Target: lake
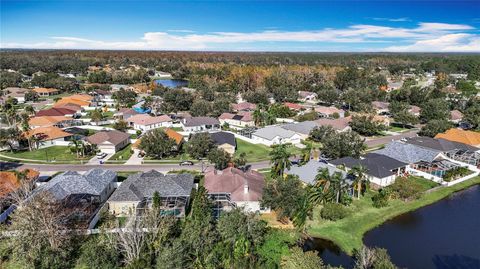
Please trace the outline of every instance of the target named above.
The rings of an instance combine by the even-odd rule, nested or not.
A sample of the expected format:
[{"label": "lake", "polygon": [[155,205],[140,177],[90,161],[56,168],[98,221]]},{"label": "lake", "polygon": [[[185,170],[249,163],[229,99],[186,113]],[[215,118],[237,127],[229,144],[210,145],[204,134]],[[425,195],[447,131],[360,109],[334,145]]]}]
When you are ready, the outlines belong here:
[{"label": "lake", "polygon": [[[452,195],[433,204],[396,217],[386,222],[380,226],[366,233],[363,240],[365,244],[370,247],[378,246],[387,249],[394,263],[401,268],[420,269],[460,269],[464,268],[473,269],[480,269],[480,185],[476,185]],[[313,239],[305,242],[304,250],[317,250],[325,263],[337,266],[341,265],[347,268],[352,268],[353,259],[342,252],[331,242],[320,239]]]},{"label": "lake", "polygon": [[173,88],[180,87],[184,87],[188,86],[188,82],[187,80],[179,79],[162,79],[160,80],[155,80],[156,85],[157,84],[160,84],[166,87]]}]

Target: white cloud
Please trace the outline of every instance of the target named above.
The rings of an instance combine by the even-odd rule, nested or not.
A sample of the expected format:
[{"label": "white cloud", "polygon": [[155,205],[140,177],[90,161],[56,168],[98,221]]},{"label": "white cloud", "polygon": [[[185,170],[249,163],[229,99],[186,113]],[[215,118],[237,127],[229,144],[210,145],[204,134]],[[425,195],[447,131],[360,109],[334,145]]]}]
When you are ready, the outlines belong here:
[{"label": "white cloud", "polygon": [[381,21],[398,22],[404,22],[411,21],[408,17],[394,18],[386,18],[380,17],[376,17],[371,19],[374,19],[372,20]]},{"label": "white cloud", "polygon": [[167,30],[167,32],[171,32],[186,33],[192,33],[196,32],[192,30],[180,29],[169,29],[171,30]]},{"label": "white cloud", "polygon": [[310,42],[308,46],[321,48],[334,44],[349,44],[352,51],[356,49],[354,44],[365,43],[382,43],[401,42],[405,46],[390,46],[384,49],[390,51],[411,51],[415,49],[422,51],[445,51],[449,49],[471,51],[480,51],[478,44],[479,33],[467,33],[475,29],[471,26],[462,24],[454,24],[423,22],[412,28],[382,26],[376,25],[355,25],[345,28],[326,28],[318,30],[292,31],[268,30],[256,32],[224,32],[196,33],[189,30],[169,30],[165,32],[146,32],[140,39],[127,41],[103,41],[70,36],[53,36],[49,42],[17,43],[13,42],[7,43],[1,43],[0,47],[9,48],[38,48],[91,49],[120,49],[143,50],[209,50],[234,49],[238,50],[245,46],[240,44],[248,44],[247,47],[257,47],[262,51],[262,44],[289,44],[293,50],[304,47],[301,43]]},{"label": "white cloud", "polygon": [[480,36],[469,34],[459,33],[457,34],[449,34],[441,36],[436,38],[418,41],[413,44],[409,45],[401,46],[391,46],[384,49],[385,51],[396,52],[480,52]]}]

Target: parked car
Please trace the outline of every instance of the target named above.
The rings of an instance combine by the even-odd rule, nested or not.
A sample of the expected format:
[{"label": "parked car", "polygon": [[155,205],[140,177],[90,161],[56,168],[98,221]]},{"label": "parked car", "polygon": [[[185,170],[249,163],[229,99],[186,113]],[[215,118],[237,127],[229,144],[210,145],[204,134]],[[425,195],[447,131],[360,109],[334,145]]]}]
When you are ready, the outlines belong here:
[{"label": "parked car", "polygon": [[98,159],[102,159],[106,157],[107,155],[107,153],[101,152],[100,152],[96,154],[97,158]]},{"label": "parked car", "polygon": [[194,164],[192,161],[182,161],[178,164],[181,166],[186,166],[186,165],[190,166]]}]

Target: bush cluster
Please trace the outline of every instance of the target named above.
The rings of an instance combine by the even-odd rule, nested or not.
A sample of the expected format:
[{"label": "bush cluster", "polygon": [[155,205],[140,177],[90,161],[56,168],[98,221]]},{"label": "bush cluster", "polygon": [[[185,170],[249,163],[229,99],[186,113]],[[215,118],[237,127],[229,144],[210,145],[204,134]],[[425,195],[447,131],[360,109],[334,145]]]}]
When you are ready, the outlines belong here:
[{"label": "bush cluster", "polygon": [[348,209],[344,206],[340,204],[334,203],[328,203],[321,209],[320,214],[323,219],[325,219],[334,221],[345,218],[348,214]]}]

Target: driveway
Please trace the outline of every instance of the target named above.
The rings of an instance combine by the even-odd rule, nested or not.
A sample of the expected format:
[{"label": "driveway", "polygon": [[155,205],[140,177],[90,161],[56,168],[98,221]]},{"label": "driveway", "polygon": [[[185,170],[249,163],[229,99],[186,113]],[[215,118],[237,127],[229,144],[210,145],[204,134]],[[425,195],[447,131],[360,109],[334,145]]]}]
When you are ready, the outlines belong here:
[{"label": "driveway", "polygon": [[131,156],[125,163],[125,165],[141,165],[143,160],[143,158],[142,157],[138,157],[138,155],[140,151],[138,149],[134,149],[134,153]]},{"label": "driveway", "polygon": [[95,156],[89,160],[86,164],[87,165],[96,165],[100,164],[100,161],[104,161],[104,162],[110,158],[114,155],[114,153],[110,153],[109,155],[108,153],[106,157],[102,159],[98,159],[97,156]]}]

